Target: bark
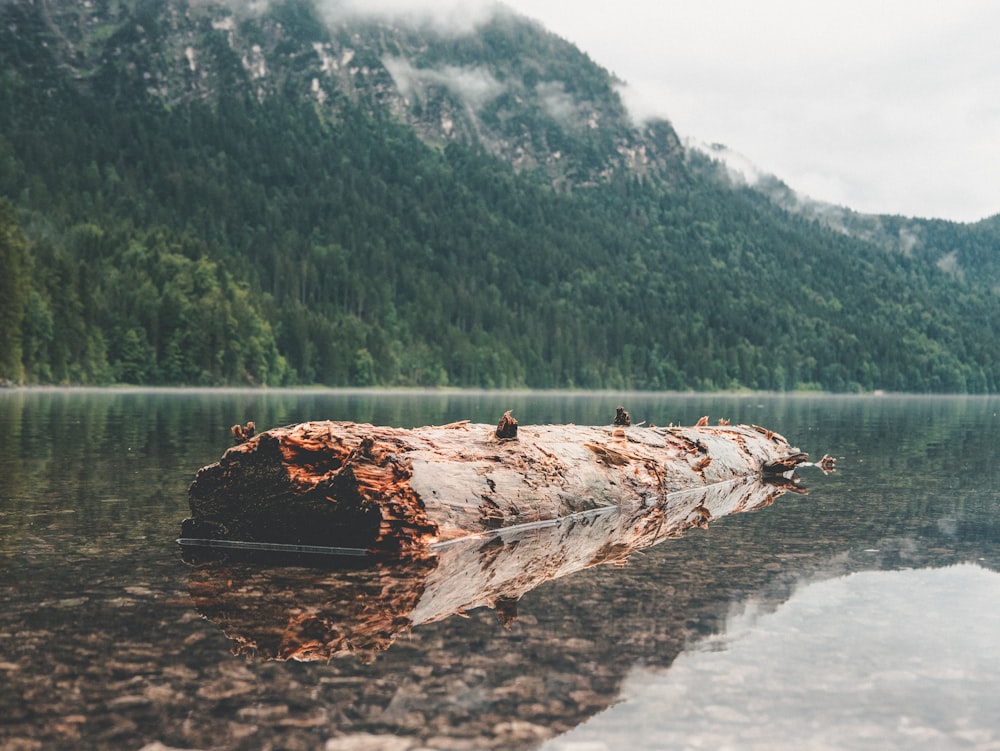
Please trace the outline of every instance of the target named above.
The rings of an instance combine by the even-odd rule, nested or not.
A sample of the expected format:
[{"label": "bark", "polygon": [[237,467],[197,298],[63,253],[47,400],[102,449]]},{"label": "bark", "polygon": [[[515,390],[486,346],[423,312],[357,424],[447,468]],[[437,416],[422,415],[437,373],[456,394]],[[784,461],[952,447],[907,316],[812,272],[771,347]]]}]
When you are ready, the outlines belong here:
[{"label": "bark", "polygon": [[808,458],[776,433],[756,426],[645,427],[626,425],[594,427],[567,425],[520,426],[507,413],[497,427],[465,422],[408,430],[343,422],[309,422],[255,434],[244,428],[236,438],[243,441],[226,452],[218,463],[202,468],[188,492],[192,514],[182,528],[183,537],[347,547],[422,556],[443,542],[517,526],[550,521],[600,509],[628,509],[643,520],[620,544],[632,546],[663,522],[663,506],[678,491],[697,490],[739,479],[789,472]]}]

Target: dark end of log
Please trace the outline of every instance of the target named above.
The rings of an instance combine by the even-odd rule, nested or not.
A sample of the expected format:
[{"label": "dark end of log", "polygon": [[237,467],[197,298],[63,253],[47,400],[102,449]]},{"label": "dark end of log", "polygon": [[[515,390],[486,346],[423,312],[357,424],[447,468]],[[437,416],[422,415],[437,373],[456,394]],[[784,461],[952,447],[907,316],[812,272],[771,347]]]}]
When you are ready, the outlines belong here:
[{"label": "dark end of log", "polygon": [[762,473],[765,477],[772,476],[780,476],[791,471],[808,460],[808,454],[804,452],[799,452],[767,463],[762,466]]},{"label": "dark end of log", "polygon": [[254,437],[255,433],[255,424],[253,421],[249,421],[243,426],[238,425],[240,424],[233,425],[231,429],[234,440],[237,445],[244,443]]},{"label": "dark end of log", "polygon": [[826,474],[836,471],[836,459],[826,454],[815,464]]},{"label": "dark end of log", "polygon": [[626,427],[631,425],[631,421],[629,413],[625,410],[623,406],[618,406],[616,414],[612,425]]},{"label": "dark end of log", "polygon": [[518,421],[511,416],[511,410],[507,410],[501,418],[495,432],[496,437],[500,439],[517,439]]},{"label": "dark end of log", "polygon": [[409,469],[397,458],[392,443],[378,443],[369,435],[357,435],[348,440],[327,441],[322,428],[309,423],[283,430],[267,431],[227,451],[218,463],[201,468],[188,491],[192,516],[182,524],[182,537],[356,548],[403,553],[410,548],[422,550],[428,537],[436,535],[437,525],[427,519],[423,506],[409,486]]}]

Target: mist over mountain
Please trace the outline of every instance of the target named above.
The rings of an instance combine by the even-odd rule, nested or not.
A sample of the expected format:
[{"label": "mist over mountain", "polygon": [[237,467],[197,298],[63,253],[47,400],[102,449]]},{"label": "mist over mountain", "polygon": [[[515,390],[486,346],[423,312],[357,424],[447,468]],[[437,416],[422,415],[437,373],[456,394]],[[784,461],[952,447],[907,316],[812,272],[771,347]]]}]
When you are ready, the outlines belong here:
[{"label": "mist over mountain", "polygon": [[1000,386],[1000,345],[992,335],[1000,318],[997,221],[969,225],[864,215],[805,202],[777,182],[740,183],[710,154],[684,147],[668,121],[635,122],[622,102],[622,83],[571,44],[499,6],[480,8],[472,19],[446,11],[416,16],[393,7],[301,0],[243,3],[202,0],[0,1],[0,323],[0,379],[33,383],[427,385],[685,389],[795,389],[995,392]]}]

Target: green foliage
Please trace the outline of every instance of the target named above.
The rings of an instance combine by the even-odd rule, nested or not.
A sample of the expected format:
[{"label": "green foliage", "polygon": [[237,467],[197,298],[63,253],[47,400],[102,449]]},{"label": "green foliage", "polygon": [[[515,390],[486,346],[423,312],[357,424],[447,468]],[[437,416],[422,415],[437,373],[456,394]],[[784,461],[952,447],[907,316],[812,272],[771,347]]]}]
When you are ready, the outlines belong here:
[{"label": "green foliage", "polygon": [[20,382],[23,376],[21,332],[23,325],[28,294],[27,243],[16,220],[13,208],[8,200],[0,199],[0,381]]},{"label": "green foliage", "polygon": [[[778,210],[754,191],[724,188],[676,165],[639,176],[622,169],[600,183],[557,192],[540,172],[518,171],[469,141],[433,150],[382,110],[344,97],[325,113],[290,83],[283,95],[257,99],[223,34],[204,30],[216,73],[228,84],[214,97],[164,103],[149,93],[138,57],[92,70],[89,89],[60,74],[42,25],[28,35],[30,13],[13,2],[0,35],[0,193],[13,203],[0,206],[0,378],[37,383],[424,385],[433,386],[653,389],[868,390],[990,392],[1000,390],[1000,305],[995,294],[939,269],[936,257],[891,253]],[[557,100],[612,96],[607,76],[557,41],[498,21],[475,40],[428,52],[428,64],[507,58],[506,71],[530,89],[558,80]],[[497,100],[483,116],[551,145],[555,138],[582,165],[599,165],[615,144],[607,131],[575,135],[537,106],[514,112],[514,100]],[[125,24],[108,37],[133,56],[139,26],[149,47],[166,28],[149,18],[138,26]],[[280,7],[282,23],[310,39],[322,36],[312,17],[288,2]],[[995,260],[988,242],[970,243],[966,252]],[[673,132],[661,123],[658,137],[667,141]]]}]

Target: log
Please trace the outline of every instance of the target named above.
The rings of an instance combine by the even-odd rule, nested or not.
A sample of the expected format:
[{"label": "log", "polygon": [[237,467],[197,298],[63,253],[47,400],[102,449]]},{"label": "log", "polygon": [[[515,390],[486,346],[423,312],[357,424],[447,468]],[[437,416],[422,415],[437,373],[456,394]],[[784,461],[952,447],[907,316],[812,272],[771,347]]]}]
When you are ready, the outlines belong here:
[{"label": "log", "polygon": [[809,458],[781,436],[760,426],[707,426],[705,418],[695,427],[647,427],[631,425],[626,412],[611,426],[540,425],[520,427],[508,412],[497,427],[463,421],[443,426],[403,429],[334,421],[308,422],[256,433],[251,425],[234,433],[239,443],[225,452],[220,461],[200,469],[188,493],[192,516],[181,525],[183,538],[340,547],[411,556],[431,555],[436,544],[522,525],[542,523],[602,508],[635,508],[655,527],[664,502],[673,494],[739,479],[787,474]]}]

